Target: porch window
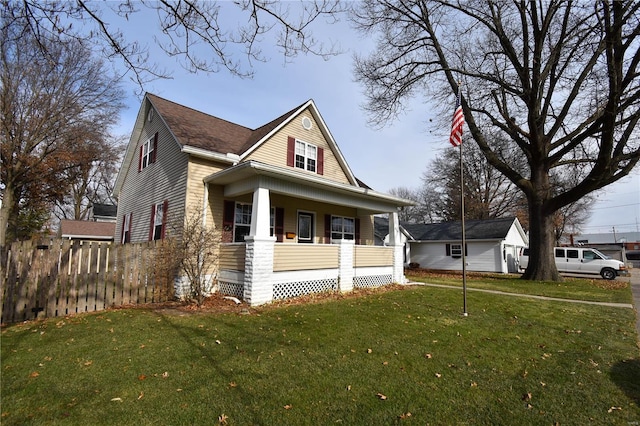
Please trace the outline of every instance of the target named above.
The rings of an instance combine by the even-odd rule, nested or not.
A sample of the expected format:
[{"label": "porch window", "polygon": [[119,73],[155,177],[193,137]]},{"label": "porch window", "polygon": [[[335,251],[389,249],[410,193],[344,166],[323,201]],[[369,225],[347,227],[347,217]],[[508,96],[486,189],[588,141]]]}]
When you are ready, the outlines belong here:
[{"label": "porch window", "polygon": [[343,239],[348,240],[355,240],[355,218],[336,216],[331,216],[331,240],[339,240]]},{"label": "porch window", "polygon": [[295,157],[295,167],[303,169],[312,172],[316,172],[317,151],[317,147],[302,141],[296,140]]},{"label": "porch window", "polygon": [[[252,204],[244,203],[236,203],[235,209],[234,230],[234,235],[233,242],[243,242],[245,241],[244,237],[251,234],[250,233],[252,210]],[[270,207],[270,235],[274,236],[275,207]]]}]

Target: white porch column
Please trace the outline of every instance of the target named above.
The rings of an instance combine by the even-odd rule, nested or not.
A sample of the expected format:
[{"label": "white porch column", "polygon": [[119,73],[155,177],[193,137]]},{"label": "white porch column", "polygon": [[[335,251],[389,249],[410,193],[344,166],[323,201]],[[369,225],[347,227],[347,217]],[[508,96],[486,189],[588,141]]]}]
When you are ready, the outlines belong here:
[{"label": "white porch column", "polygon": [[265,237],[270,237],[270,193],[268,189],[264,188],[258,188],[254,190],[253,197],[252,214],[250,232],[250,236]]},{"label": "white porch column", "polygon": [[250,235],[245,237],[246,247],[246,253],[244,283],[244,299],[252,306],[268,303],[273,300],[273,266],[275,237],[270,237],[270,211],[269,190],[265,188],[259,188],[254,191],[253,199]]},{"label": "white porch column", "polygon": [[339,278],[338,287],[341,292],[349,292],[353,290],[354,270],[354,252],[355,244],[354,240],[343,240],[345,239],[339,241]]},{"label": "white porch column", "polygon": [[401,239],[399,224],[398,212],[391,212],[389,215],[389,244],[393,249],[393,266],[392,281],[395,283],[402,284],[406,283],[406,279],[404,275],[404,246]]}]

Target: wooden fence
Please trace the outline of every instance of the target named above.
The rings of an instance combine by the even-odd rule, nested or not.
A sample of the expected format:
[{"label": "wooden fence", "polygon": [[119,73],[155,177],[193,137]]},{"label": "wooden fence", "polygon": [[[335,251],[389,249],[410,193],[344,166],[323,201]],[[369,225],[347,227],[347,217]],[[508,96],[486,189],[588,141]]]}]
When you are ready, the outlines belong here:
[{"label": "wooden fence", "polygon": [[45,241],[26,241],[14,243],[1,257],[0,284],[0,295],[2,299],[1,323],[11,323],[38,318],[63,316],[77,313],[97,311],[111,307],[132,304],[165,302],[174,298],[174,277],[176,271],[172,265],[169,247],[159,240],[147,243],[122,245],[104,242],[87,242],[53,239]]}]

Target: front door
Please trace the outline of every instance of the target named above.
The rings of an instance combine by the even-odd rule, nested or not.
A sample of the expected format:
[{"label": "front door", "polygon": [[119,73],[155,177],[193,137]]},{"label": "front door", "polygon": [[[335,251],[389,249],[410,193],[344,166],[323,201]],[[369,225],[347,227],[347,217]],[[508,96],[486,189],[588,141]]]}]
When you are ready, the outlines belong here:
[{"label": "front door", "polygon": [[314,234],[314,214],[307,212],[298,212],[298,243],[312,243]]}]

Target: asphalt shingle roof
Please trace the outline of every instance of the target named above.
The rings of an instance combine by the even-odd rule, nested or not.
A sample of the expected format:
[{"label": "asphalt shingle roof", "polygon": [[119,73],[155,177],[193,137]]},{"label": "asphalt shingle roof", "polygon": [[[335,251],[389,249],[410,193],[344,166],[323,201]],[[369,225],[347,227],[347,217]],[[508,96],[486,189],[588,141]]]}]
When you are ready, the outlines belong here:
[{"label": "asphalt shingle roof", "polygon": [[255,129],[251,129],[167,100],[152,94],[147,94],[148,98],[159,113],[182,146],[186,145],[218,153],[231,153],[240,155],[282,123],[304,104],[297,107],[266,124]]},{"label": "asphalt shingle roof", "polygon": [[[401,223],[401,225],[416,241],[436,241],[459,240],[462,238],[462,230],[461,221],[456,222],[451,222],[431,224],[417,224]],[[479,220],[465,220],[465,236],[467,240],[501,239],[506,237],[515,219],[512,217],[506,218]]]}]

